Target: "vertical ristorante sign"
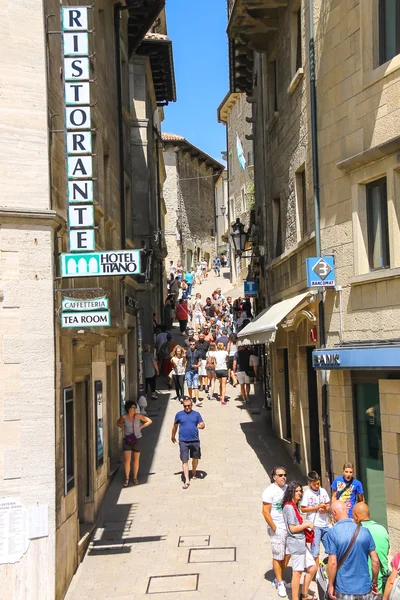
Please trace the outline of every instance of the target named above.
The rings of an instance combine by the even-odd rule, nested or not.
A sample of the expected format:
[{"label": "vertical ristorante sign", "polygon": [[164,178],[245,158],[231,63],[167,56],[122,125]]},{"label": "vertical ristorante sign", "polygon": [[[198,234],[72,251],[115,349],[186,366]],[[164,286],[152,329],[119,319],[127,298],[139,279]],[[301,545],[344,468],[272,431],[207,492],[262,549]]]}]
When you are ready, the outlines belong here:
[{"label": "vertical ristorante sign", "polygon": [[65,112],[65,140],[67,171],[68,225],[69,251],[74,252],[91,252],[95,249],[94,228],[92,141],[90,87],[90,67],[89,48],[88,7],[61,7],[61,14]]}]

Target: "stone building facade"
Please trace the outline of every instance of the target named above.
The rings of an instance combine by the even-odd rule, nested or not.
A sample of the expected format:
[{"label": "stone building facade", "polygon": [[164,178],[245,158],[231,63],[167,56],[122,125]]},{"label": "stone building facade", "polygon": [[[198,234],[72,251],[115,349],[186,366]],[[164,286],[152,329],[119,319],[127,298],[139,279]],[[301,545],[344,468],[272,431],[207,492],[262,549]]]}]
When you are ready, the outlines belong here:
[{"label": "stone building facade", "polygon": [[179,135],[163,133],[162,138],[164,146],[164,159],[166,171],[166,180],[164,184],[164,198],[167,210],[165,235],[168,252],[168,261],[173,260],[175,264],[180,259],[186,271],[197,264],[204,257],[209,264],[216,252],[216,236],[215,189],[216,180],[223,171],[225,167],[214,159]]},{"label": "stone building facade", "polygon": [[215,190],[215,202],[216,224],[216,243],[218,255],[224,255],[229,257],[229,244],[227,240],[228,230],[228,186],[227,169],[225,169],[216,181]]},{"label": "stone building facade", "polygon": [[[252,105],[247,102],[246,93],[234,93],[228,92],[217,111],[218,121],[224,124],[226,128],[228,171],[228,221],[231,228],[238,217],[245,226],[246,230],[250,230],[250,212],[254,206],[254,163],[252,125]],[[231,268],[232,282],[245,279],[247,274],[249,261],[235,256],[235,251],[230,240]],[[243,150],[243,159],[239,160],[238,142]]]},{"label": "stone building facade", "polygon": [[[274,1],[262,0],[257,14],[247,12],[248,0],[231,1],[228,32],[238,57],[252,49],[252,77],[248,78],[238,59],[233,70],[234,91],[246,91],[255,108],[255,209],[259,225],[255,243],[264,250],[266,259],[258,258],[256,266],[260,271],[261,299],[265,308],[272,305],[277,321],[275,334],[263,337],[254,323],[251,338],[266,342],[271,366],[274,428],[305,473],[308,468],[320,468],[328,479],[341,473],[344,460],[354,461],[375,521],[388,524],[393,547],[400,543],[399,458],[398,446],[400,407],[398,402],[399,364],[399,285],[398,218],[399,192],[398,179],[400,63],[399,32],[388,26],[399,17],[397,4],[372,0],[315,3],[316,81],[318,155],[313,154],[310,104],[309,31],[309,3],[289,0],[278,7]],[[337,286],[318,297],[306,284],[306,258],[316,256],[316,231],[320,233],[322,256],[334,256]],[[313,206],[313,166],[319,165],[320,221],[315,221]],[[270,310],[260,318],[259,325],[272,318]],[[322,305],[324,309],[323,331],[319,325]]]},{"label": "stone building facade", "polygon": [[[68,249],[65,147],[61,36],[48,33],[60,30],[60,4],[54,0],[26,1],[23,10],[8,11],[9,25],[1,41],[0,74],[3,92],[0,99],[0,129],[3,142],[0,163],[4,181],[0,203],[0,498],[20,500],[25,511],[42,504],[48,512],[48,534],[30,541],[18,560],[0,566],[0,583],[4,597],[19,600],[29,598],[62,599],[88,542],[98,511],[112,475],[121,458],[122,434],[115,425],[121,413],[123,400],[137,395],[140,378],[139,350],[145,325],[139,309],[137,276],[61,278],[60,255]],[[93,141],[95,250],[139,249],[134,219],[144,203],[135,196],[131,154],[132,100],[129,91],[129,62],[164,4],[161,0],[137,2],[134,14],[107,0],[100,0],[89,11],[89,25],[95,32],[90,35],[91,75],[96,81],[90,91]],[[81,299],[90,296],[108,296],[111,327],[73,329],[60,327],[61,298],[69,297]],[[142,168],[153,169],[151,180],[156,181],[156,158],[153,147],[150,161]],[[159,125],[157,102],[153,100],[155,125]],[[155,206],[160,196],[153,190],[151,196]],[[162,229],[162,222],[156,222],[157,231]],[[152,88],[150,68],[148,88]],[[152,331],[152,319],[146,324]]]}]

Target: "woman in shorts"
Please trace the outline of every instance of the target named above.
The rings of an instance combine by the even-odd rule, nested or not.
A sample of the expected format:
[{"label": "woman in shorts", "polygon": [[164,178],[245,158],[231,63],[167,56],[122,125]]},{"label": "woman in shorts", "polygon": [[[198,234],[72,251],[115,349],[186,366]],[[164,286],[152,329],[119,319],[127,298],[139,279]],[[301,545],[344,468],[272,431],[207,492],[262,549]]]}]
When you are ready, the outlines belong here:
[{"label": "woman in shorts", "polygon": [[306,571],[303,583],[302,592],[302,596],[303,600],[312,600],[313,596],[308,594],[309,586],[317,570],[317,566],[313,557],[306,544],[305,529],[314,530],[314,524],[309,521],[303,521],[299,511],[299,506],[303,495],[302,486],[297,482],[290,482],[287,486],[282,500],[283,512],[283,517],[287,530],[288,535],[286,541],[287,553],[291,555],[292,569],[292,596],[293,600],[299,600],[300,584],[302,573]]},{"label": "woman in shorts", "polygon": [[209,382],[209,388],[208,399],[213,399],[215,391],[216,369],[216,345],[214,342],[210,342],[208,351],[206,355],[206,371]]},{"label": "woman in shorts", "polygon": [[237,342],[237,336],[234,332],[229,335],[229,339],[227,347],[228,355],[228,376],[233,386],[236,387],[238,383],[236,375],[233,369],[234,355],[238,351]]},{"label": "woman in shorts", "polygon": [[217,349],[215,353],[216,365],[216,376],[219,381],[220,389],[220,400],[222,405],[226,405],[227,403],[225,399],[226,387],[228,372],[227,365],[228,353],[223,343],[219,342],[217,345]]},{"label": "woman in shorts", "polygon": [[129,483],[131,466],[132,454],[133,456],[133,481],[134,485],[138,485],[138,473],[142,441],[142,429],[152,424],[152,420],[145,416],[136,412],[137,407],[137,403],[133,401],[126,401],[125,406],[126,415],[125,413],[117,420],[117,426],[124,431],[123,447],[124,453],[124,460],[125,478],[124,487],[128,487]]}]

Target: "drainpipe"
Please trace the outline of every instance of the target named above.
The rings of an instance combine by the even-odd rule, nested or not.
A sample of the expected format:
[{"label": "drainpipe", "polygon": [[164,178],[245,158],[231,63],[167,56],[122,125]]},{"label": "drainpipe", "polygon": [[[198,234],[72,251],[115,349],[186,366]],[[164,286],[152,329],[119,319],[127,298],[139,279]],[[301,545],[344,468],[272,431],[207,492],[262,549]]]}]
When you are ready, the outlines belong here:
[{"label": "drainpipe", "polygon": [[225,126],[226,134],[226,139],[227,161],[227,196],[228,220],[227,231],[228,243],[229,259],[230,281],[232,284],[232,248],[230,238],[230,224],[231,220],[230,199],[230,184],[229,179],[230,175],[229,154],[229,144],[228,125],[227,121]]},{"label": "drainpipe", "polygon": [[120,25],[120,15],[121,11],[127,9],[118,2],[114,8],[114,28],[115,42],[116,64],[116,77],[118,112],[118,136],[119,158],[119,174],[120,196],[120,226],[121,248],[126,249],[126,213],[125,192],[124,159],[124,142],[123,127],[122,104],[122,86],[121,63]]},{"label": "drainpipe", "polygon": [[[317,108],[315,59],[314,18],[314,0],[310,0],[309,5],[309,25],[310,29],[309,52],[310,88],[311,125],[312,149],[313,188],[314,198],[315,236],[316,244],[316,256],[321,256],[320,208],[319,158],[318,149]],[[326,477],[330,484],[332,481],[332,470],[329,417],[329,401],[327,385],[327,374],[325,369],[321,374],[322,421]],[[318,290],[318,321],[320,348],[326,347],[324,298],[323,291]]]}]

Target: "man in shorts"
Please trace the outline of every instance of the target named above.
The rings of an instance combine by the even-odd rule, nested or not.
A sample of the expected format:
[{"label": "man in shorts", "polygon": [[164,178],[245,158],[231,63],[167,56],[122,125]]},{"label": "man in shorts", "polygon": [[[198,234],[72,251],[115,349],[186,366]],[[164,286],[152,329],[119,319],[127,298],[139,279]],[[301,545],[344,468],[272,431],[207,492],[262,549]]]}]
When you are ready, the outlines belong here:
[{"label": "man in shorts", "polygon": [[189,472],[189,458],[192,458],[192,479],[195,480],[197,476],[197,468],[198,462],[201,457],[201,451],[199,435],[199,430],[206,428],[200,413],[193,411],[192,401],[186,398],[183,404],[183,409],[176,414],[172,430],[171,441],[176,444],[176,434],[179,426],[179,435],[180,457],[182,463],[184,478],[185,479],[183,489],[187,489],[190,485]]},{"label": "man in shorts", "polygon": [[270,476],[271,484],[264,491],[262,497],[263,504],[262,509],[263,515],[268,526],[267,530],[270,537],[272,555],[273,557],[273,568],[275,575],[274,584],[280,597],[286,597],[286,588],[283,579],[283,573],[289,561],[290,557],[286,551],[286,544],[287,532],[282,512],[282,501],[287,485],[287,473],[284,467],[275,466],[272,471]]},{"label": "man in shorts", "polygon": [[199,399],[199,393],[198,388],[199,376],[198,371],[202,364],[201,354],[196,348],[196,342],[193,337],[193,340],[190,339],[189,348],[186,352],[186,368],[185,377],[188,389],[189,398],[192,400],[192,393],[194,389],[195,400],[195,404]]},{"label": "man in shorts", "polygon": [[209,342],[205,340],[205,336],[204,332],[200,332],[198,337],[199,337],[198,341],[196,344],[196,348],[201,354],[202,363],[198,370],[199,378],[199,391],[205,390],[208,394],[208,380],[206,370],[206,357],[209,347]]},{"label": "man in shorts", "polygon": [[242,398],[245,403],[249,401],[250,387],[250,382],[251,382],[249,374],[250,370],[250,361],[251,351],[246,347],[238,340],[238,350],[234,356],[233,366],[233,370],[237,377],[237,379],[240,385]]}]

